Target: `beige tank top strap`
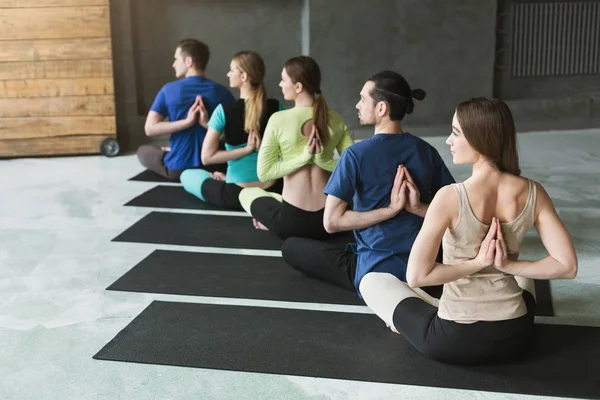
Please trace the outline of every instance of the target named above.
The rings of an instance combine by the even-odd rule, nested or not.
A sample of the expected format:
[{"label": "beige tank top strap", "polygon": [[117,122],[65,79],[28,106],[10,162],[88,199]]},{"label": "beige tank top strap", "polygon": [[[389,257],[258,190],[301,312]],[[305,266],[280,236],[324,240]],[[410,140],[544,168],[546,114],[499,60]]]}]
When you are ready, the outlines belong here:
[{"label": "beige tank top strap", "polygon": [[527,201],[526,206],[526,212],[528,216],[528,220],[530,220],[532,224],[535,222],[535,208],[537,197],[537,187],[534,181],[528,179],[529,192]]},{"label": "beige tank top strap", "polygon": [[463,183],[462,182],[458,183],[450,184],[455,190],[457,194],[459,201],[459,211],[458,220],[454,228],[457,228],[460,224],[463,218],[467,215],[469,215],[470,210],[467,198],[466,190]]}]

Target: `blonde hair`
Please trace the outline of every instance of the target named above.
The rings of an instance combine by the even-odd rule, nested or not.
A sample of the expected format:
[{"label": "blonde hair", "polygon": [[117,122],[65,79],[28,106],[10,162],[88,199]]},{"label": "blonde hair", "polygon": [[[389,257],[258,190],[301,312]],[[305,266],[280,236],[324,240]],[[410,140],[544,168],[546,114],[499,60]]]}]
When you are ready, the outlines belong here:
[{"label": "blonde hair", "polygon": [[265,87],[263,82],[265,73],[265,65],[261,56],[254,52],[250,51],[241,51],[234,55],[233,60],[239,69],[247,74],[252,90],[249,98],[245,102],[245,114],[244,129],[248,134],[252,131],[261,132],[260,120],[266,107],[267,95]]}]

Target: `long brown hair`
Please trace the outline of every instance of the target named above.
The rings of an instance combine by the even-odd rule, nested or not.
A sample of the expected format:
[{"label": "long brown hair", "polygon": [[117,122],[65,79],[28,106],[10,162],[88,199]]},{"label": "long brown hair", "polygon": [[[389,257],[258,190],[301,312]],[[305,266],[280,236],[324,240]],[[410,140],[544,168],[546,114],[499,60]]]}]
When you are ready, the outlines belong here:
[{"label": "long brown hair", "polygon": [[245,102],[245,115],[244,130],[248,133],[254,131],[260,134],[261,127],[260,122],[263,113],[266,107],[267,95],[265,87],[263,82],[266,70],[264,62],[260,55],[251,51],[240,51],[234,55],[233,60],[239,69],[247,74],[252,90],[249,98]]},{"label": "long brown hair", "polygon": [[484,97],[479,97],[460,103],[456,108],[456,115],[464,136],[472,147],[496,166],[500,171],[519,176],[521,172],[519,166],[515,123],[509,107],[502,100]]},{"label": "long brown hair", "polygon": [[301,83],[304,91],[316,97],[312,107],[313,113],[313,123],[318,130],[321,142],[325,143],[328,137],[328,108],[325,100],[321,92],[320,86],[321,82],[321,74],[319,66],[313,58],[306,56],[300,56],[291,58],[285,62],[284,67],[286,71],[293,83]]}]

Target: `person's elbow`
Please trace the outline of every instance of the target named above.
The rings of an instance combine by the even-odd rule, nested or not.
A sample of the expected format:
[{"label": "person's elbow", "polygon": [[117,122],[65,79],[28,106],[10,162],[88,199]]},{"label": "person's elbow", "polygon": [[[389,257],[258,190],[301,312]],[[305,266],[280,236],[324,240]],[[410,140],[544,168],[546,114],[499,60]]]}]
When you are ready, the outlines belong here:
[{"label": "person's elbow", "polygon": [[154,131],[153,133],[152,125],[150,124],[146,124],[144,128],[145,134],[147,137],[151,137],[154,136]]},{"label": "person's elbow", "polygon": [[422,286],[421,280],[414,274],[410,274],[407,270],[406,280],[407,278],[407,285],[411,288],[417,288],[421,286]]},{"label": "person's elbow", "polygon": [[276,178],[271,177],[267,170],[264,168],[258,167],[257,169],[257,173],[258,179],[262,182],[266,182]]},{"label": "person's elbow", "polygon": [[208,165],[212,164],[212,158],[210,155],[206,154],[201,154],[201,161],[203,165]]},{"label": "person's elbow", "polygon": [[418,281],[415,277],[409,277],[407,274],[407,285],[411,288],[417,288],[421,286]]},{"label": "person's elbow", "polygon": [[327,233],[332,234],[339,232],[340,232],[339,225],[337,219],[333,216],[331,216],[325,215],[323,219],[323,226]]},{"label": "person's elbow", "polygon": [[573,279],[577,276],[578,270],[578,261],[576,256],[573,256],[568,260],[562,263],[564,267],[564,269],[563,278],[568,279]]},{"label": "person's elbow", "polygon": [[423,286],[423,281],[422,277],[418,274],[417,270],[410,264],[413,264],[409,261],[406,272],[406,281],[407,285],[411,288],[417,288],[421,286]]}]

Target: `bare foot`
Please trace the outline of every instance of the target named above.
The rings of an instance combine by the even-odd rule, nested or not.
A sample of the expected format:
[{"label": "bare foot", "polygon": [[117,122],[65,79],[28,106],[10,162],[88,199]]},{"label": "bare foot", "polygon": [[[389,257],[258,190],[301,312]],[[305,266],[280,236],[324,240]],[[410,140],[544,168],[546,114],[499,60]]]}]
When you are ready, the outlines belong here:
[{"label": "bare foot", "polygon": [[253,219],[253,224],[255,228],[255,229],[259,230],[268,231],[270,230],[261,223],[255,219]]},{"label": "bare foot", "polygon": [[397,334],[399,334],[399,332],[394,328],[396,327],[391,326],[387,324],[386,323],[386,327],[387,327],[393,332]]},{"label": "bare foot", "polygon": [[224,173],[217,171],[210,173],[211,178],[215,180],[221,181],[225,181],[226,180],[226,176]]}]

